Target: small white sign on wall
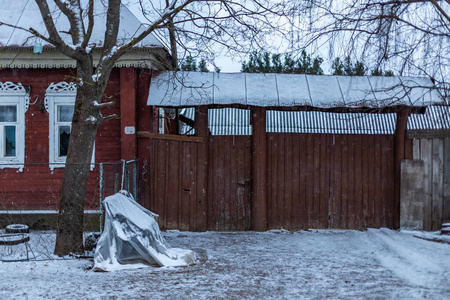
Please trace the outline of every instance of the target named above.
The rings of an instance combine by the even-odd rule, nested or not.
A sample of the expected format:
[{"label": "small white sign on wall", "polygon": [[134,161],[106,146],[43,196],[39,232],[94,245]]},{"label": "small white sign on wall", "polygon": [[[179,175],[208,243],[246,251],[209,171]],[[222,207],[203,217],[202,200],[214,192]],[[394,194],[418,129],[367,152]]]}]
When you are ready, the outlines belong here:
[{"label": "small white sign on wall", "polygon": [[125,134],[135,134],[135,127],[133,126],[126,126],[124,129]]}]

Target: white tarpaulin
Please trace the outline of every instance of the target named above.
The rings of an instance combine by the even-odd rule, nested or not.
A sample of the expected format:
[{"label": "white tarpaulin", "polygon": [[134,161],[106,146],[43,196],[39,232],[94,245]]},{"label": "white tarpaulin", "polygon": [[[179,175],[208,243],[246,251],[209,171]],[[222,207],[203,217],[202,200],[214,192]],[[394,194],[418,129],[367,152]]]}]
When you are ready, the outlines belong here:
[{"label": "white tarpaulin", "polygon": [[105,225],[104,230],[97,244],[94,257],[94,271],[112,271],[120,269],[137,268],[148,266],[183,266],[195,263],[195,255],[194,251],[175,248],[171,248],[162,235],[156,220],[157,215],[146,209],[136,202],[130,194],[126,191],[122,191],[106,198],[104,202],[105,212]]}]

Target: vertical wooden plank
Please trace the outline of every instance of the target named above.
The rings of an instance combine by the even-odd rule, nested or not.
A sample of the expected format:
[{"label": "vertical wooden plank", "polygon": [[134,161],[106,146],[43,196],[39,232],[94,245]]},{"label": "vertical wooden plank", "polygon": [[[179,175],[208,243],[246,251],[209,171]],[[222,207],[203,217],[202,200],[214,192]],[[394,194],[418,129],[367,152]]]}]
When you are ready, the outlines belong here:
[{"label": "vertical wooden plank", "polygon": [[444,183],[443,190],[443,222],[445,223],[449,223],[450,221],[450,138],[445,138],[444,141],[444,148],[443,152],[444,158],[444,168],[443,181],[444,179],[443,185]]},{"label": "vertical wooden plank", "polygon": [[302,151],[301,146],[300,140],[302,135],[297,133],[292,135],[292,160],[291,164],[292,168],[291,181],[292,188],[291,189],[291,223],[290,230],[297,230],[301,229],[301,215],[300,202],[302,199],[300,196],[300,180],[299,157]]},{"label": "vertical wooden plank", "polygon": [[313,228],[314,226],[313,218],[314,214],[314,147],[313,134],[306,134],[306,157],[305,168],[306,182],[305,187],[307,218],[307,224],[306,222],[308,228]]},{"label": "vertical wooden plank", "polygon": [[[190,201],[189,207],[190,211],[189,220],[189,227],[191,231],[197,230],[196,221],[197,223],[197,192],[196,183],[197,175],[198,167],[197,169],[198,163],[198,151],[199,143],[191,143],[191,151],[190,155],[191,157],[190,182],[190,188],[191,190],[189,202]],[[204,142],[208,142],[204,140]]]},{"label": "vertical wooden plank", "polygon": [[432,221],[431,223],[432,215],[432,200],[431,196],[432,192],[432,139],[420,139],[420,150],[421,158],[424,162],[424,191],[423,224],[423,228],[426,232],[432,230]]},{"label": "vertical wooden plank", "polygon": [[160,215],[161,222],[164,229],[167,229],[168,227],[167,221],[168,219],[167,211],[169,210],[169,201],[167,200],[167,196],[166,192],[169,180],[169,167],[167,163],[165,163],[169,158],[170,150],[169,145],[169,141],[162,140],[158,141],[155,140],[154,143],[158,145],[158,158],[157,162],[161,167],[157,169],[159,170],[161,175],[159,184],[160,188],[158,188],[158,196],[157,200],[159,204],[157,205],[160,207],[160,211],[154,211]]},{"label": "vertical wooden plank", "polygon": [[432,230],[436,231],[441,229],[442,222],[443,202],[443,140],[438,138],[433,138],[433,161],[432,174],[433,178],[432,205]]},{"label": "vertical wooden plank", "polygon": [[168,178],[168,183],[166,186],[166,193],[167,197],[166,200],[169,204],[168,209],[166,212],[167,216],[167,229],[179,229],[179,218],[180,208],[179,206],[181,194],[181,163],[180,159],[181,145],[181,141],[169,141],[170,146],[169,159],[170,162],[169,167]]},{"label": "vertical wooden plank", "polygon": [[374,168],[374,147],[375,139],[374,135],[369,135],[365,137],[368,139],[365,143],[364,159],[364,163],[365,177],[364,175],[365,183],[365,188],[364,192],[365,198],[363,209],[364,219],[364,227],[366,228],[373,227],[374,212],[373,208],[374,196]]},{"label": "vertical wooden plank", "polygon": [[409,159],[409,160],[413,159],[413,139],[405,139],[405,152],[404,159]]},{"label": "vertical wooden plank", "polygon": [[363,152],[364,150],[362,137],[359,133],[358,135],[354,135],[355,143],[354,153],[355,157],[355,175],[354,179],[355,185],[355,193],[354,212],[355,220],[354,229],[362,229],[363,209],[363,191],[364,187],[363,160]]},{"label": "vertical wooden plank", "polygon": [[252,186],[252,140],[250,136],[249,137],[245,137],[246,148],[245,149],[245,158],[246,156],[245,162],[246,166],[245,170],[246,170],[245,176],[248,183],[245,187],[246,195],[245,207],[246,215],[246,230],[250,230],[251,228],[251,208]]},{"label": "vertical wooden plank", "polygon": [[307,218],[307,207],[306,202],[307,204],[306,191],[306,175],[307,177],[306,168],[306,154],[308,150],[306,147],[306,134],[299,134],[298,170],[299,174],[299,179],[298,186],[299,184],[298,194],[296,197],[296,201],[298,201],[299,229],[305,229],[308,227]]},{"label": "vertical wooden plank", "polygon": [[279,144],[279,151],[277,154],[278,164],[278,170],[276,179],[277,185],[277,191],[278,197],[276,198],[278,210],[276,222],[278,228],[285,227],[286,213],[286,202],[285,177],[286,169],[288,168],[287,163],[286,156],[287,154],[285,145],[286,133],[277,133]]},{"label": "vertical wooden plank", "polygon": [[313,174],[313,216],[312,214],[313,222],[313,228],[320,228],[319,218],[320,216],[320,163],[321,165],[320,157],[320,134],[313,134],[313,159],[314,163]]},{"label": "vertical wooden plank", "polygon": [[383,199],[382,186],[382,175],[383,177],[382,168],[382,153],[381,148],[383,136],[381,135],[376,135],[374,145],[374,180],[373,187],[374,185],[373,207],[374,221],[373,228],[380,228],[382,225],[382,203]]},{"label": "vertical wooden plank", "polygon": [[203,138],[203,142],[197,146],[197,155],[196,190],[196,216],[195,214],[196,225],[195,230],[202,231],[206,231],[208,226],[208,190],[209,186],[208,181],[208,165],[209,155],[208,151],[209,140],[208,117],[208,106],[200,106],[196,107],[195,116],[195,135]]},{"label": "vertical wooden plank", "polygon": [[318,216],[319,228],[328,228],[328,223],[329,201],[329,189],[330,185],[329,178],[329,169],[328,150],[329,146],[328,141],[329,134],[320,134],[319,144],[320,150],[320,165],[319,184],[320,188],[319,201],[319,214]]},{"label": "vertical wooden plank", "polygon": [[276,222],[277,210],[277,177],[276,179],[277,171],[277,161],[278,145],[277,138],[276,134],[268,133],[267,136],[268,143],[267,144],[267,162],[268,170],[267,177],[268,175],[267,200],[268,228],[276,228],[277,226]]},{"label": "vertical wooden plank", "polygon": [[327,152],[328,164],[328,184],[329,188],[328,199],[328,228],[333,228],[332,220],[336,210],[334,209],[335,201],[335,197],[336,192],[335,185],[335,176],[336,161],[335,157],[336,155],[335,134],[329,134],[327,140],[328,147],[327,148],[328,154]]},{"label": "vertical wooden plank", "polygon": [[254,181],[252,185],[252,217],[253,229],[259,231],[265,231],[267,228],[267,164],[266,160],[267,154],[266,129],[266,109],[261,107],[252,107],[251,111],[253,124],[252,131],[253,129],[252,142],[253,152],[252,161],[252,172]]},{"label": "vertical wooden plank", "polygon": [[208,211],[208,230],[217,230],[217,217],[218,197],[220,194],[220,185],[215,183],[218,183],[217,176],[217,172],[218,168],[217,161],[216,157],[218,157],[218,148],[216,145],[217,136],[209,136],[209,152],[208,175]]},{"label": "vertical wooden plank", "polygon": [[232,171],[230,167],[232,163],[233,158],[232,157],[232,136],[225,136],[225,142],[223,145],[224,155],[222,156],[224,159],[224,166],[223,164],[224,172],[224,177],[222,178],[224,186],[223,208],[223,216],[222,214],[223,224],[221,230],[228,230],[226,231],[232,230],[233,214],[232,215],[233,207],[232,190],[234,187],[232,184]]},{"label": "vertical wooden plank", "polygon": [[384,191],[385,217],[385,226],[389,228],[395,228],[397,208],[395,204],[396,200],[395,187],[395,157],[394,153],[395,145],[394,138],[391,136],[386,136],[386,146],[382,148],[383,156],[387,160],[382,162],[386,164],[386,174],[383,176],[384,180],[384,184],[383,184],[385,191]]},{"label": "vertical wooden plank", "polygon": [[347,223],[348,229],[356,229],[355,218],[355,198],[356,200],[355,186],[355,135],[348,135],[348,188],[347,219]]},{"label": "vertical wooden plank", "polygon": [[334,163],[334,169],[332,169],[333,183],[332,203],[331,208],[332,209],[331,216],[331,228],[341,228],[342,204],[342,179],[343,175],[342,164],[342,134],[333,134],[333,152],[331,158]]},{"label": "vertical wooden plank", "polygon": [[193,192],[191,185],[191,158],[192,146],[194,146],[194,143],[186,142],[180,142],[181,148],[180,154],[181,159],[180,164],[181,162],[180,168],[181,178],[180,182],[181,186],[179,208],[180,206],[179,217],[179,229],[184,231],[191,230],[195,230],[190,228],[191,202],[191,196]]},{"label": "vertical wooden plank", "polygon": [[349,173],[348,156],[349,158],[348,149],[348,135],[342,135],[341,137],[342,153],[341,157],[342,161],[341,166],[342,170],[341,181],[342,181],[341,185],[342,189],[341,208],[341,214],[339,220],[340,220],[339,224],[339,228],[348,228],[348,208],[349,190],[348,185],[349,187],[349,177],[350,177]]},{"label": "vertical wooden plank", "polygon": [[401,171],[401,162],[405,157],[405,145],[407,125],[408,116],[410,111],[409,107],[401,107],[397,113],[396,128],[394,134],[394,154],[395,152],[394,161],[394,194],[395,196],[393,206],[393,222],[394,220],[393,228],[397,230],[400,226],[400,191],[401,187],[400,183]]},{"label": "vertical wooden plank", "polygon": [[288,132],[285,136],[285,153],[286,151],[285,160],[284,187],[284,215],[283,213],[285,219],[284,224],[284,228],[288,229],[292,229],[293,208],[292,201],[292,194],[294,182],[293,177],[293,167],[294,169],[293,160],[293,153],[294,149],[293,144],[293,134]]},{"label": "vertical wooden plank", "polygon": [[417,160],[421,159],[420,148],[420,139],[415,139],[417,138],[413,139],[413,159]]}]

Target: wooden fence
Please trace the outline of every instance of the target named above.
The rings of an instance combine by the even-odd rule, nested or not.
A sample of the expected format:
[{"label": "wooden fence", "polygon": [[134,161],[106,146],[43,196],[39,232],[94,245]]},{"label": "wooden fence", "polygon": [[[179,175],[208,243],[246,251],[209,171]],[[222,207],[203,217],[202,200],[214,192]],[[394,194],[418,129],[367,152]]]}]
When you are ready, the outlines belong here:
[{"label": "wooden fence", "polygon": [[264,188],[267,198],[267,228],[282,228],[294,230],[304,228],[337,228],[360,229],[371,227],[393,227],[399,212],[394,200],[394,139],[392,135],[351,135],[329,134],[266,133],[266,149],[256,149],[251,136],[209,136],[205,139],[172,140],[169,135],[150,138],[148,146],[148,194],[144,195],[143,204],[160,216],[160,224],[163,229],[200,230],[246,230],[253,229],[252,213],[255,208],[255,177],[253,173],[257,162],[254,158],[255,151],[265,151],[267,184]]},{"label": "wooden fence", "polygon": [[436,134],[431,130],[422,132],[412,132],[408,134],[410,138],[413,138],[413,160],[423,161],[423,173],[423,181],[423,186],[419,188],[423,191],[419,194],[422,199],[409,199],[423,204],[423,211],[422,216],[423,230],[429,230],[433,231],[440,230],[442,223],[450,221],[450,137],[449,139],[450,132],[448,131],[443,135]]}]

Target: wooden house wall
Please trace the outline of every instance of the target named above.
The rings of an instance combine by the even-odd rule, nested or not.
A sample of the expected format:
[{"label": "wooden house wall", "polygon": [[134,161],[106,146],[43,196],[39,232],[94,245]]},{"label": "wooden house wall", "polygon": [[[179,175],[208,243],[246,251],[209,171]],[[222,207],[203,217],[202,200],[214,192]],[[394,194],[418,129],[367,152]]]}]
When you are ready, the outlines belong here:
[{"label": "wooden house wall", "polygon": [[[25,117],[25,166],[22,173],[10,168],[0,169],[0,210],[5,209],[57,209],[64,168],[58,168],[51,172],[49,166],[49,118],[44,106],[45,91],[51,82],[70,81],[75,75],[75,70],[71,69],[1,69],[0,74],[0,82],[11,81],[31,88],[31,101],[35,105],[30,105]],[[95,147],[95,163],[121,160],[120,143],[121,139],[120,132],[120,120],[110,120],[102,124],[98,130]],[[115,68],[111,75],[105,94],[118,103],[114,106],[105,109],[101,112],[105,115],[116,113],[120,115],[120,70]],[[99,168],[97,164],[90,174],[86,204],[86,209],[98,209],[99,205]]]}]

